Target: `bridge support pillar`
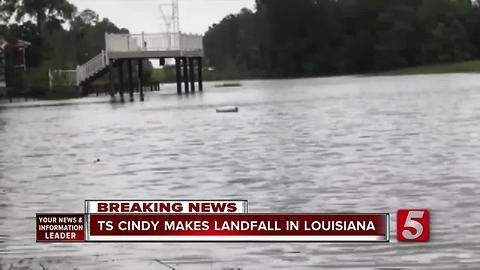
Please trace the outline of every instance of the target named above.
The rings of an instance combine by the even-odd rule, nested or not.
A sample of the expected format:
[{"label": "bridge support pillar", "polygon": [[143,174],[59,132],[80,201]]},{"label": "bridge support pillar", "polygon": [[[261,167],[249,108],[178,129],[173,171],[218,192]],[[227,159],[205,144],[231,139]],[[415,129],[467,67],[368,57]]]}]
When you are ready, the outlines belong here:
[{"label": "bridge support pillar", "polygon": [[130,102],[133,102],[134,100],[134,92],[133,77],[132,64],[132,60],[130,59],[128,59],[128,65],[127,69],[128,73],[128,86],[129,90]]},{"label": "bridge support pillar", "polygon": [[143,102],[144,100],[144,86],[143,69],[143,59],[138,59],[138,72],[139,84],[140,100],[141,101]]},{"label": "bridge support pillar", "polygon": [[202,57],[198,57],[197,60],[197,67],[198,81],[199,91],[202,92],[203,90],[203,76],[202,71],[203,73],[202,61]]},{"label": "bridge support pillar", "polygon": [[182,58],[183,68],[183,75],[185,91],[186,94],[189,94],[189,84],[188,67],[187,58],[185,57]]},{"label": "bridge support pillar", "polygon": [[181,69],[180,64],[181,66],[180,60],[181,59],[177,57],[178,58],[175,58],[176,77],[177,87],[177,94],[180,95],[182,94],[181,77]]},{"label": "bridge support pillar", "polygon": [[189,72],[190,84],[191,92],[194,93],[195,93],[195,75],[194,62],[194,58],[190,57],[189,59],[188,57]]},{"label": "bridge support pillar", "polygon": [[121,101],[122,103],[125,102],[124,97],[124,92],[125,88],[124,81],[123,62],[122,58],[121,60],[120,58],[118,61],[118,67],[119,85],[119,89]]},{"label": "bridge support pillar", "polygon": [[112,98],[114,97],[115,93],[115,88],[114,90],[115,85],[114,78],[114,68],[113,61],[114,60],[110,59],[109,64],[109,93]]}]

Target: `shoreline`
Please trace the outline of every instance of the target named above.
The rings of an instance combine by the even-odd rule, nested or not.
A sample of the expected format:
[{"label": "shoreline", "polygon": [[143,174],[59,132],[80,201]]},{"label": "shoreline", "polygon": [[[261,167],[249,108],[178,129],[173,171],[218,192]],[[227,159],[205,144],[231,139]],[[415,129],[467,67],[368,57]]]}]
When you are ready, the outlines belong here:
[{"label": "shoreline", "polygon": [[247,80],[261,80],[304,79],[313,78],[344,77],[359,76],[357,77],[380,76],[390,76],[413,75],[424,75],[447,74],[463,74],[480,73],[480,60],[467,60],[469,61],[447,63],[443,63],[421,66],[410,67],[378,72],[364,73],[341,74],[302,76],[282,76],[284,77],[276,76],[238,76],[226,77],[222,80],[205,80],[208,81],[224,81]]},{"label": "shoreline", "polygon": [[[203,81],[213,83],[236,82],[258,80],[285,80],[326,78],[345,77],[377,77],[400,76],[434,75],[449,74],[473,74],[480,73],[480,60],[472,60],[470,61],[458,62],[442,64],[414,67],[374,73],[342,74],[310,76],[285,76],[281,77],[273,76],[238,76],[226,77],[222,79],[217,78],[213,80],[207,79]],[[14,97],[11,103],[7,97],[2,97],[0,100],[0,107],[11,107],[3,105],[26,104],[33,102],[46,102],[50,101],[54,102],[63,101],[80,100],[84,98],[83,96],[74,95],[70,97],[63,96],[59,98],[50,97],[46,98],[30,97]],[[215,88],[228,88],[228,86],[217,85],[219,86]],[[173,83],[168,81],[163,84],[168,84]]]}]

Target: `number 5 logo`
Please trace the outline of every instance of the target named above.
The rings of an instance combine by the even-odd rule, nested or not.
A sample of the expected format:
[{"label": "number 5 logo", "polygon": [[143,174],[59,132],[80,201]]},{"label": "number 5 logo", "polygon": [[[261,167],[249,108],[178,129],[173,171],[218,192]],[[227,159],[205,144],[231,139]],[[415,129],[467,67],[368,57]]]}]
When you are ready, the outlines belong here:
[{"label": "number 5 logo", "polygon": [[397,240],[406,242],[427,241],[429,240],[429,211],[424,209],[416,209],[404,210],[402,209],[397,211]]}]

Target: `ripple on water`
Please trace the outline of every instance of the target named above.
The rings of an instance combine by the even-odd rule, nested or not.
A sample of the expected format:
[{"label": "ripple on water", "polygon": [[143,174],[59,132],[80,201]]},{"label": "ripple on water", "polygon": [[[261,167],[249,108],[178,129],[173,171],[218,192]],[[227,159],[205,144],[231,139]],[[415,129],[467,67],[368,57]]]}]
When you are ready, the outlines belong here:
[{"label": "ripple on water", "polygon": [[[205,94],[177,98],[174,86],[168,85],[162,94],[148,93],[148,103],[109,104],[104,96],[65,102],[43,102],[18,106],[0,106],[0,200],[0,268],[19,267],[58,269],[165,269],[156,259],[180,269],[316,269],[320,268],[357,269],[477,269],[479,264],[480,237],[476,231],[480,223],[480,180],[478,157],[480,127],[478,123],[480,98],[478,75],[456,75],[444,76],[351,77],[268,81],[245,81],[240,89],[215,89],[206,84]],[[175,199],[248,199],[250,211],[265,212],[321,212],[370,211],[395,213],[398,208],[413,207],[431,208],[432,214],[432,241],[424,245],[405,245],[395,242],[380,245],[266,243],[208,244],[151,244],[41,245],[33,242],[34,232],[32,217],[39,211],[73,212],[83,210],[83,200],[93,198],[144,199],[156,198]],[[242,108],[238,115],[217,115],[213,108],[233,103]]]}]

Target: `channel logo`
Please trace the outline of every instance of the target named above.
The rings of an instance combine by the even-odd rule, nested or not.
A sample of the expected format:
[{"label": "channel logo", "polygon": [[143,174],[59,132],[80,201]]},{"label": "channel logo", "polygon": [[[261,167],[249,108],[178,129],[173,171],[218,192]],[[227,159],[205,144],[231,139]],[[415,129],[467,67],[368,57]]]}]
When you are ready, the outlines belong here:
[{"label": "channel logo", "polygon": [[397,211],[397,240],[403,242],[421,242],[428,241],[430,235],[429,231],[430,227],[429,224],[430,214],[428,210],[424,209],[402,209]]}]

